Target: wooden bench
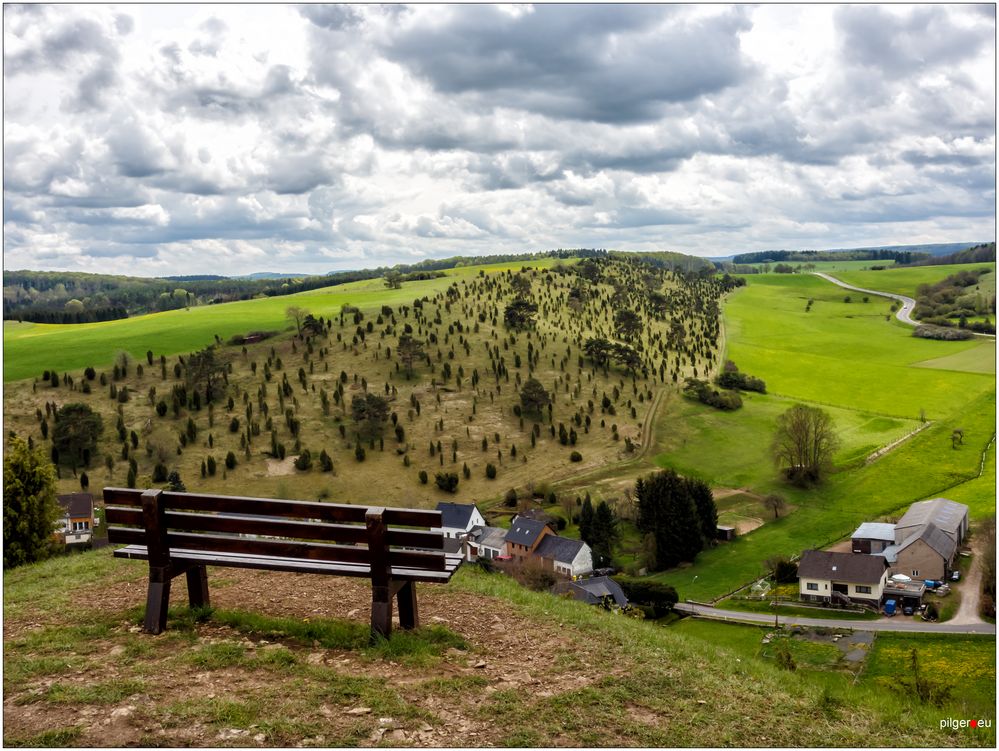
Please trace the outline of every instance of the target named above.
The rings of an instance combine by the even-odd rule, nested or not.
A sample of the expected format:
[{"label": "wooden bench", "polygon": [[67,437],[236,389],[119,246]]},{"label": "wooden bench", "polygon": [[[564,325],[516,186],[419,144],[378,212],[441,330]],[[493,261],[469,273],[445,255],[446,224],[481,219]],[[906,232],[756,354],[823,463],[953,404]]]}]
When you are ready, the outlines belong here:
[{"label": "wooden bench", "polygon": [[127,545],[114,551],[116,557],[149,560],[149,577],[144,628],[158,635],[165,629],[171,580],[185,573],[191,607],[209,606],[207,565],[370,578],[372,583],[371,634],[387,637],[391,631],[393,598],[398,600],[400,627],[410,629],[419,625],[415,582],[447,583],[460,564],[462,556],[443,553],[443,531],[430,532],[429,527],[442,528],[441,512],[435,511],[116,488],[104,488],[109,543]]}]

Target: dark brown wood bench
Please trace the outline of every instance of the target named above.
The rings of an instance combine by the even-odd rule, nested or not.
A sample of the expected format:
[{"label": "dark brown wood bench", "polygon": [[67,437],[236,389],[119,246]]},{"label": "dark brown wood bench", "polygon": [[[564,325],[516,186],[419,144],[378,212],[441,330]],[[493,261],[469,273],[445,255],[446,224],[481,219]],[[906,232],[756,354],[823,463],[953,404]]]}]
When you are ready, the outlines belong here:
[{"label": "dark brown wood bench", "polygon": [[392,599],[398,600],[400,627],[410,629],[419,625],[415,582],[447,583],[460,564],[462,556],[443,553],[442,519],[439,511],[421,510],[116,488],[104,488],[108,543],[127,545],[114,551],[115,557],[149,560],[149,577],[144,628],[155,635],[165,630],[171,580],[184,573],[191,607],[209,606],[207,565],[370,578],[372,583],[371,635],[388,636],[392,625]]}]

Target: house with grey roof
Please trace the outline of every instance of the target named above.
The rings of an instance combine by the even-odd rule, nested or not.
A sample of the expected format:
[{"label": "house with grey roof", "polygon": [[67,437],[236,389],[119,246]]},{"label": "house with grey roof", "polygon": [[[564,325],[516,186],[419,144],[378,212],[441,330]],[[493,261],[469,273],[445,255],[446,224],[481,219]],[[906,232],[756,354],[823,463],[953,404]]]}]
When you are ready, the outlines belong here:
[{"label": "house with grey roof", "polygon": [[802,554],[798,567],[800,597],[804,600],[843,603],[855,602],[879,607],[889,573],[888,565],[884,557],[879,555],[860,555],[813,550],[806,550]]},{"label": "house with grey roof", "polygon": [[594,605],[611,604],[621,609],[628,605],[628,601],[620,585],[612,579],[606,576],[601,576],[571,581],[564,581],[557,584],[554,589],[555,594],[571,594],[574,599]]},{"label": "house with grey roof", "polygon": [[518,515],[514,517],[504,539],[506,544],[507,554],[519,562],[533,554],[545,536],[555,534],[550,527],[541,522]]},{"label": "house with grey roof", "polygon": [[895,526],[894,543],[900,545],[927,524],[931,523],[954,541],[955,545],[959,545],[967,535],[969,523],[968,506],[945,498],[938,498],[913,503]]},{"label": "house with grey roof", "polygon": [[880,553],[887,547],[895,543],[895,525],[888,523],[874,523],[868,522],[860,525],[851,536],[852,542],[852,549],[853,553],[875,554]]},{"label": "house with grey roof", "polygon": [[553,535],[544,535],[533,554],[542,559],[546,566],[551,568],[555,573],[569,577],[583,576],[591,573],[593,569],[592,551],[584,541]]},{"label": "house with grey roof", "polygon": [[916,529],[899,544],[887,547],[880,555],[885,558],[891,575],[904,574],[914,579],[931,580],[943,580],[952,568],[958,545],[951,536],[931,522],[927,522]]},{"label": "house with grey roof", "polygon": [[491,560],[506,555],[506,546],[505,537],[507,533],[507,529],[496,527],[484,526],[474,528],[467,536],[470,560],[476,558]]},{"label": "house with grey roof", "polygon": [[485,527],[487,522],[475,504],[466,504],[446,502],[439,502],[436,509],[442,513],[442,527],[433,529],[430,531],[442,531],[445,538],[462,538],[475,527]]}]

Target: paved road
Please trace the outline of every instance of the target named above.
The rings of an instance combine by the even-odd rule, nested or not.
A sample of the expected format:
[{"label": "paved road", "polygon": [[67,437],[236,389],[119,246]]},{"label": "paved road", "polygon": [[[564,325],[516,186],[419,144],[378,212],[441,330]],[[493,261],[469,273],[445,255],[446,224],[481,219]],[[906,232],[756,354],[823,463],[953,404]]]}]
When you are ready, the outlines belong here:
[{"label": "paved road", "polygon": [[[846,289],[872,295],[894,299],[903,302],[902,307],[895,313],[898,320],[909,325],[918,326],[920,322],[910,318],[915,305],[915,300],[907,296],[886,292],[861,288],[847,284],[825,273],[819,272],[811,272],[817,276]],[[974,337],[996,339],[994,334],[974,333]]]},{"label": "paved road", "polygon": [[[786,626],[794,625],[871,631],[978,634],[996,634],[996,625],[985,623],[973,624],[929,623],[903,616],[899,616],[872,621],[823,618],[811,618],[779,614],[779,624]],[[771,614],[753,613],[718,609],[713,607],[688,603],[679,603],[674,607],[677,611],[702,617],[726,621],[737,621],[767,625],[773,625],[775,617]]]},{"label": "paved road", "polygon": [[872,295],[885,297],[897,300],[903,302],[902,306],[896,313],[896,317],[901,321],[909,325],[916,326],[920,324],[910,317],[915,305],[915,300],[907,296],[891,293],[866,289],[847,284],[825,273],[819,272],[813,272],[815,275],[846,289]]}]

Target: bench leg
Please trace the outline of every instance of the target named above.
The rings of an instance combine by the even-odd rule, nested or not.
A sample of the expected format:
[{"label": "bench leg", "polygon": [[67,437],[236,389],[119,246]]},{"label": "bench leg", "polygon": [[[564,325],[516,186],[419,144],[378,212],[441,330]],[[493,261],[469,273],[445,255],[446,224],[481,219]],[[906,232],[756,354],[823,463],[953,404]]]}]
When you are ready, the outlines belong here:
[{"label": "bench leg", "polygon": [[[150,572],[150,579],[148,587],[144,627],[147,632],[154,634],[159,634],[165,629],[166,625],[171,582],[169,577],[160,573]],[[158,581],[153,579],[166,579]]]},{"label": "bench leg", "polygon": [[388,638],[391,632],[392,612],[392,603],[391,588],[387,586],[373,586],[371,621],[372,640],[379,637]]},{"label": "bench leg", "polygon": [[190,608],[209,607],[210,601],[207,577],[207,570],[205,566],[196,566],[187,570],[186,574],[189,602]]},{"label": "bench leg", "polygon": [[419,620],[415,582],[410,581],[404,583],[399,590],[397,595],[399,612],[400,626],[404,629],[414,629],[419,627]]}]

